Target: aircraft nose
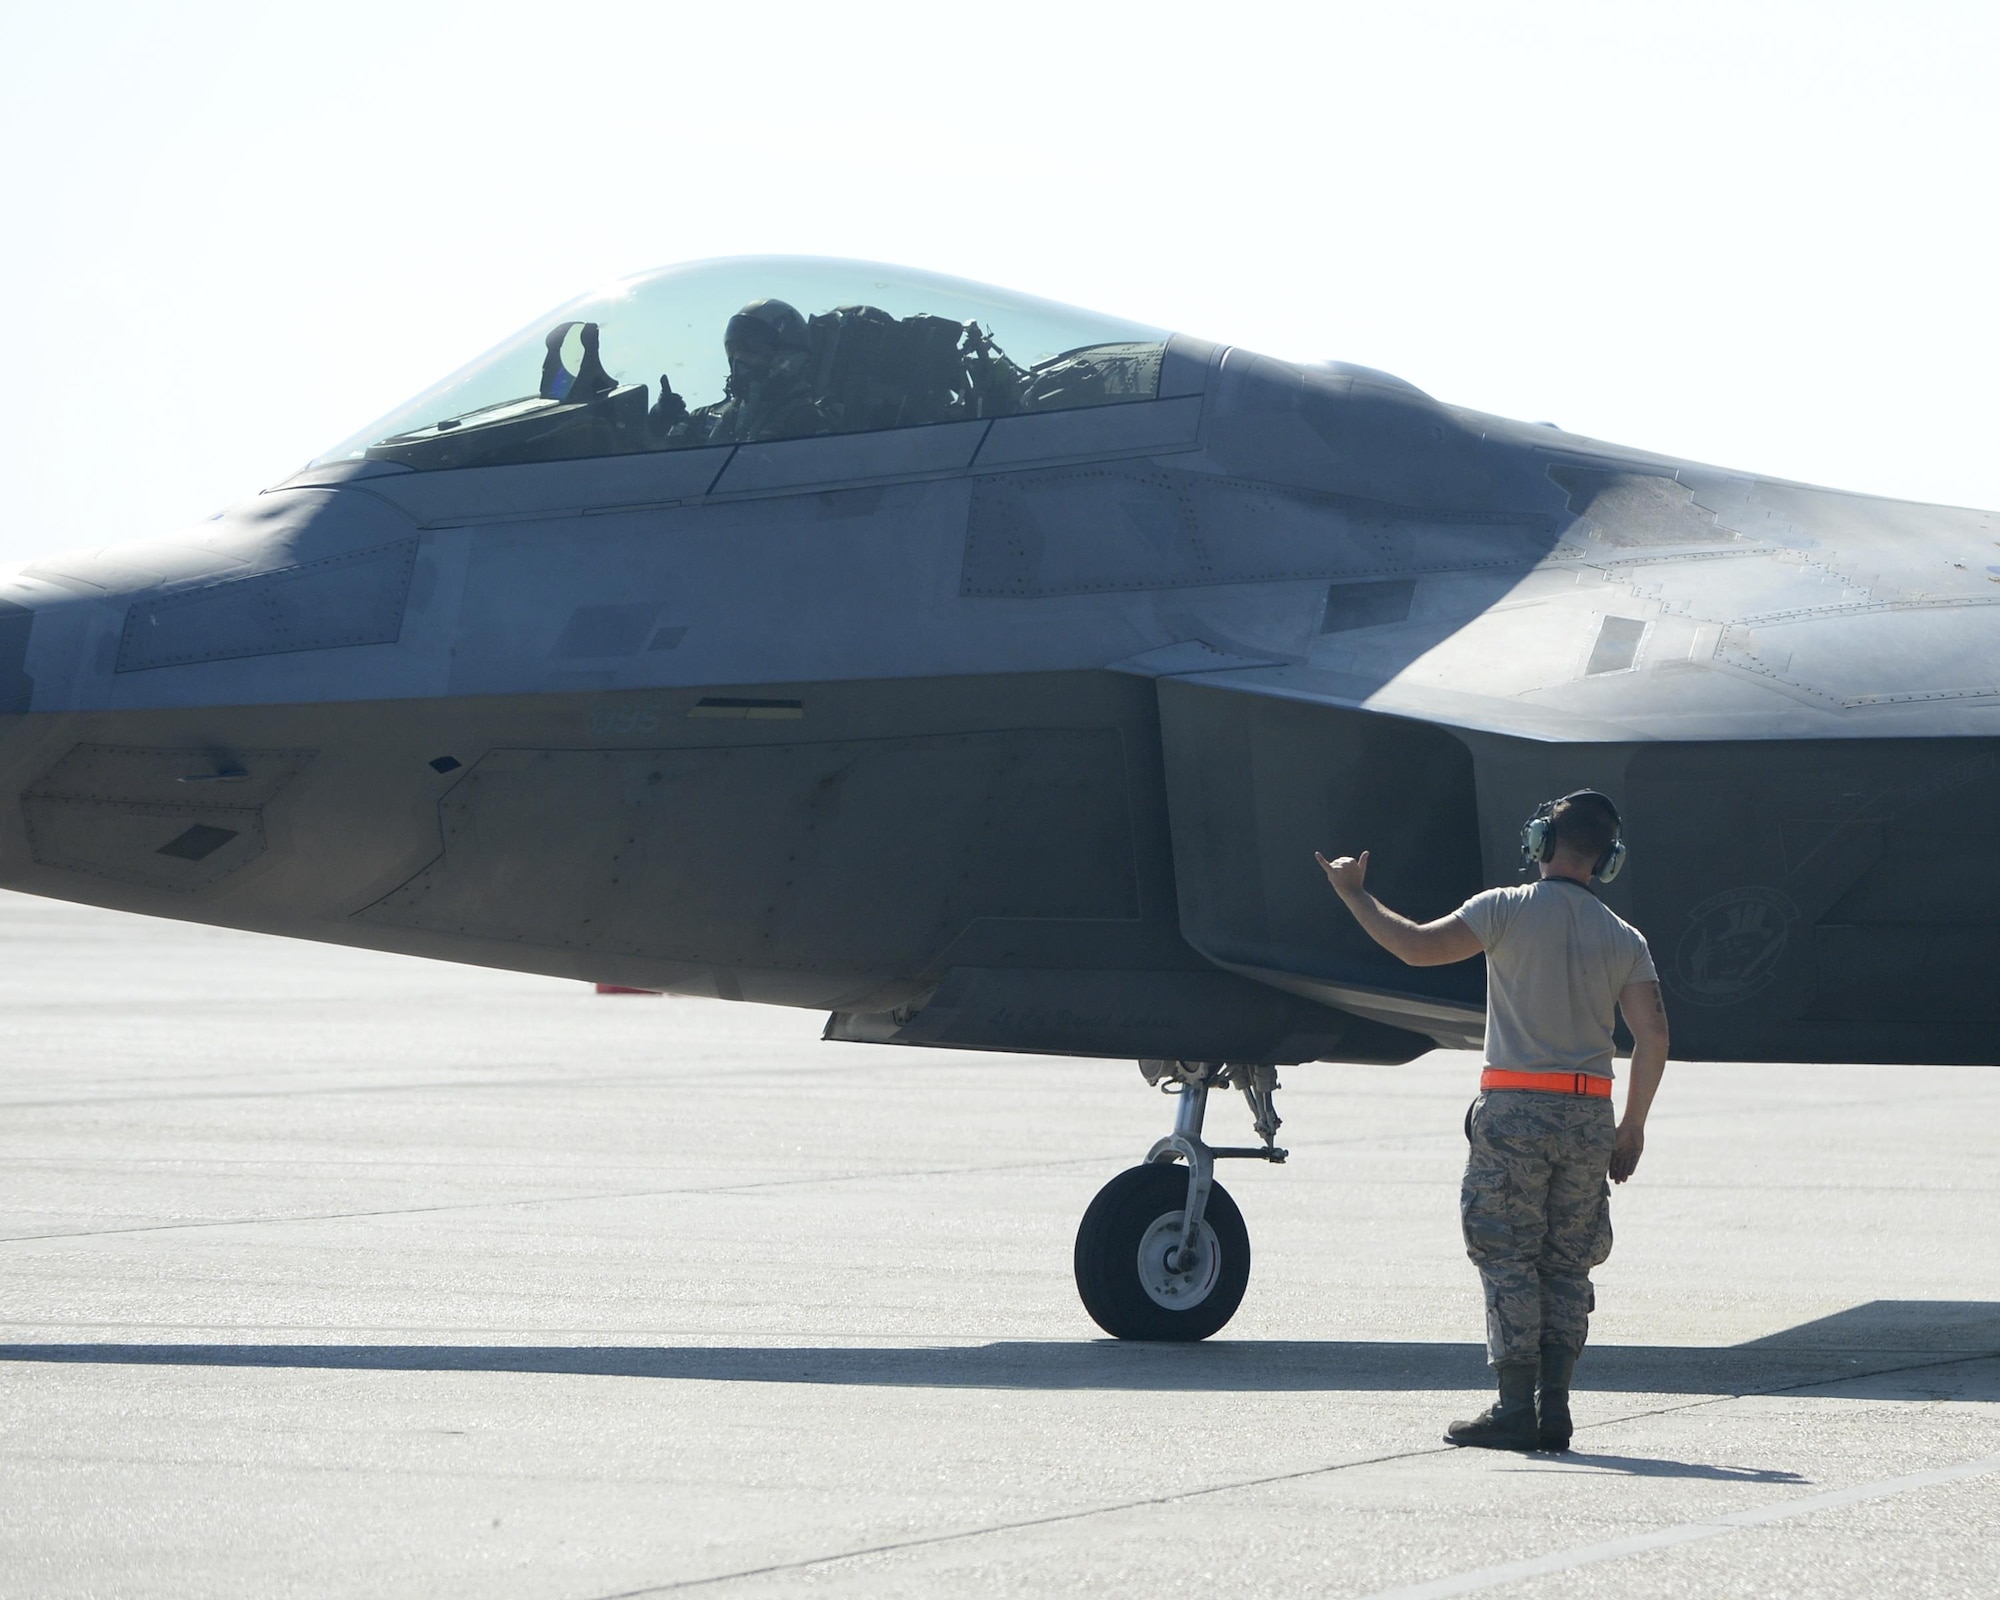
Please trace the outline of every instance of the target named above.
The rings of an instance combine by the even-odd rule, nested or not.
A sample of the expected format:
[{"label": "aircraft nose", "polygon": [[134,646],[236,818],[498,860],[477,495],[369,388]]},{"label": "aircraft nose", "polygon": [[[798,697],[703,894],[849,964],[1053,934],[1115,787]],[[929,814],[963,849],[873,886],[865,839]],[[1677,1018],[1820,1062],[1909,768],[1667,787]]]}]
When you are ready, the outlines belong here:
[{"label": "aircraft nose", "polygon": [[162,578],[148,570],[118,561],[112,550],[51,555],[9,572],[0,572],[0,717],[110,708],[107,684],[127,614],[135,598],[157,588]]},{"label": "aircraft nose", "polygon": [[[144,669],[229,656],[235,638],[213,618],[212,594],[244,580],[226,574],[218,585],[203,571],[177,589],[158,559],[145,566],[102,553],[51,557],[0,578],[0,887],[149,911],[218,885],[268,852],[262,808],[309,759],[292,748],[249,748],[239,704],[249,679],[219,681]],[[263,610],[285,623],[277,605]]]},{"label": "aircraft nose", "polygon": [[165,539],[46,556],[0,578],[0,711],[83,711],[228,704],[394,689],[391,669],[345,655],[349,646],[396,643],[410,602],[426,593],[418,581],[420,530],[413,519],[378,498],[315,482],[280,486]]}]

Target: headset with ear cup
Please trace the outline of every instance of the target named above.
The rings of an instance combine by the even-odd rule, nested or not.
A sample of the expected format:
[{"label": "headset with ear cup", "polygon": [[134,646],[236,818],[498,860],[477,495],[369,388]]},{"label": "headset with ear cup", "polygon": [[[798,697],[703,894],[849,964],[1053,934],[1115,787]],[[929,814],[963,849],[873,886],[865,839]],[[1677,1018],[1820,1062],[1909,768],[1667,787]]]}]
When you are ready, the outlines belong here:
[{"label": "headset with ear cup", "polygon": [[1598,791],[1585,789],[1542,803],[1521,830],[1522,871],[1532,871],[1536,865],[1553,859],[1558,842],[1553,816],[1556,807],[1567,802],[1589,799],[1599,801],[1610,814],[1614,827],[1614,838],[1610,847],[1593,866],[1592,873],[1600,882],[1609,883],[1621,872],[1628,852],[1622,838],[1622,820],[1614,802]]}]

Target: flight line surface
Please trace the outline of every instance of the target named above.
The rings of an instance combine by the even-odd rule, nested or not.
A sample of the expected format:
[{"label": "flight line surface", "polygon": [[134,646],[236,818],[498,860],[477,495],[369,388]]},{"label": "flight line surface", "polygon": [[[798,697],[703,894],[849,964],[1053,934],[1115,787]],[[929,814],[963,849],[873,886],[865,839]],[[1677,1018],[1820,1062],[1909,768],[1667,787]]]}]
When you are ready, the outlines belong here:
[{"label": "flight line surface", "polygon": [[[1304,1066],[1283,1073],[1290,1166],[1226,1165],[1257,1255],[1238,1317],[1205,1346],[1118,1345],[1099,1337],[1076,1301],[1068,1259],[1077,1218],[1095,1190],[1168,1128],[1171,1110],[1132,1066],[819,1043],[817,1016],[699,1000],[596,996],[591,988],[0,896],[0,1482],[0,1595],[79,1596],[962,1596],[1991,1596],[2000,1577],[2000,1069],[1671,1067],[1638,1177],[1619,1192],[1592,1346],[1578,1372],[1576,1452],[1561,1458],[1450,1451],[1439,1430],[1486,1403],[1476,1283],[1457,1236],[1456,1196],[1473,1059],[1440,1052],[1403,1068]],[[1210,1133],[1234,1140],[1240,1105],[1213,1109]]]}]

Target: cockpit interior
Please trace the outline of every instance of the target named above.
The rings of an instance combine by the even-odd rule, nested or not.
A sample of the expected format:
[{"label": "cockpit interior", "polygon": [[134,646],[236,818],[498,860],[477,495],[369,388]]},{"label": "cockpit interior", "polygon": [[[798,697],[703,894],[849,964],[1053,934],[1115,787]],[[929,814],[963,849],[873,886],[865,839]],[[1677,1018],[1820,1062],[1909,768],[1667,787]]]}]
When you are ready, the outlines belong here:
[{"label": "cockpit interior", "polygon": [[1168,335],[1160,330],[969,282],[897,268],[805,258],[740,258],[674,267],[630,279],[562,307],[317,459],[322,463],[363,458],[429,471],[884,430],[1154,399]]}]

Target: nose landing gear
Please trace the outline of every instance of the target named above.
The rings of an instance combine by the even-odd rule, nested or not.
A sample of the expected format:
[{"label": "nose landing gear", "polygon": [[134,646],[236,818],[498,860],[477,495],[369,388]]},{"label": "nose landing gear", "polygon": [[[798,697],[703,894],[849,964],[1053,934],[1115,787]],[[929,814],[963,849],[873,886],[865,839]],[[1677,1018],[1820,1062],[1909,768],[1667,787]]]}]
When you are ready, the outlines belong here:
[{"label": "nose landing gear", "polygon": [[[1274,1109],[1275,1067],[1229,1063],[1146,1060],[1139,1065],[1147,1080],[1178,1099],[1174,1131],[1154,1144],[1144,1163],[1115,1176],[1093,1199],[1080,1224],[1074,1251],[1075,1280],[1086,1310],[1102,1329],[1116,1338],[1167,1341],[1198,1341],[1221,1329],[1235,1312],[1247,1287],[1251,1257],[1247,1231],[1235,1202],[1213,1178],[1214,1160],[1239,1157],[1283,1163],[1288,1153],[1273,1143],[1280,1121]],[[1209,1088],[1234,1085],[1244,1093],[1261,1146],[1211,1148],[1201,1138]],[[1184,1176],[1173,1167],[1176,1160],[1187,1164]]]}]

